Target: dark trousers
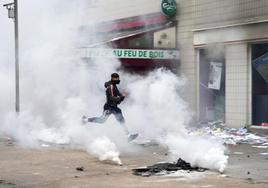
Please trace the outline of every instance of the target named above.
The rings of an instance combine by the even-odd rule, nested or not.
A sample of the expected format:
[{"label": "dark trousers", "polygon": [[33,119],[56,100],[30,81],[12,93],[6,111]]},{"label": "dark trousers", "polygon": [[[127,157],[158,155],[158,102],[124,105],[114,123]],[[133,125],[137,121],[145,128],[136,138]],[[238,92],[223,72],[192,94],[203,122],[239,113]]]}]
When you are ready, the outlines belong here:
[{"label": "dark trousers", "polygon": [[123,115],[121,109],[115,106],[111,106],[107,104],[105,104],[104,107],[103,113],[100,117],[96,117],[88,118],[88,121],[91,122],[97,123],[101,123],[101,124],[105,122],[111,114],[113,114],[118,122],[121,124],[124,129],[124,130],[128,135],[129,133],[129,132],[125,124],[125,120]]}]

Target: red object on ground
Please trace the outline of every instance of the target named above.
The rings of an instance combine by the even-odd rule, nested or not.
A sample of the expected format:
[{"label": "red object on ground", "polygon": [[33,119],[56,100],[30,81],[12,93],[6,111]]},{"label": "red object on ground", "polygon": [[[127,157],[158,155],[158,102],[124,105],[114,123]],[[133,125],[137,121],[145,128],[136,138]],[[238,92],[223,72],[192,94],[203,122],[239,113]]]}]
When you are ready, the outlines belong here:
[{"label": "red object on ground", "polygon": [[263,122],[262,124],[261,122],[261,126],[268,127],[268,123],[267,122]]}]

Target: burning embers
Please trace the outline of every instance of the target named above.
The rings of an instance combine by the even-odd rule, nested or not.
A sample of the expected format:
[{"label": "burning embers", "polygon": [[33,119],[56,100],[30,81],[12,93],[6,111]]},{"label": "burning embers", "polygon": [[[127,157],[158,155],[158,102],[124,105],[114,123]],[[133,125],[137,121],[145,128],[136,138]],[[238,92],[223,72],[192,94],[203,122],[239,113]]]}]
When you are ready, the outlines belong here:
[{"label": "burning embers", "polygon": [[176,171],[181,170],[194,171],[203,172],[209,169],[198,167],[193,167],[188,163],[180,158],[179,158],[177,162],[178,163],[160,163],[144,168],[133,169],[133,174],[135,175],[142,176],[146,177],[154,175],[164,175],[176,172]]}]

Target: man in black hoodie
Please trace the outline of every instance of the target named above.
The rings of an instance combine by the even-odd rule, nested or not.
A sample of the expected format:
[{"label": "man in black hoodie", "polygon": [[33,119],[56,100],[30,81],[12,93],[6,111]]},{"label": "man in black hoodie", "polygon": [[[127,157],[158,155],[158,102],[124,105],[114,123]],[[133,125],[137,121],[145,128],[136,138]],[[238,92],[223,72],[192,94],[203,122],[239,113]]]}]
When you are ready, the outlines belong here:
[{"label": "man in black hoodie", "polygon": [[85,123],[89,122],[100,123],[104,123],[108,118],[111,114],[113,114],[118,122],[121,124],[124,129],[124,130],[128,136],[128,139],[131,140],[135,139],[138,135],[139,134],[130,134],[125,124],[125,120],[123,115],[121,109],[116,106],[120,104],[123,100],[124,100],[125,96],[124,94],[120,93],[116,85],[120,84],[120,79],[118,74],[117,73],[113,73],[112,75],[111,73],[111,80],[105,83],[104,85],[106,89],[106,103],[105,103],[103,112],[102,116],[89,118],[85,116],[82,117],[82,121]]}]

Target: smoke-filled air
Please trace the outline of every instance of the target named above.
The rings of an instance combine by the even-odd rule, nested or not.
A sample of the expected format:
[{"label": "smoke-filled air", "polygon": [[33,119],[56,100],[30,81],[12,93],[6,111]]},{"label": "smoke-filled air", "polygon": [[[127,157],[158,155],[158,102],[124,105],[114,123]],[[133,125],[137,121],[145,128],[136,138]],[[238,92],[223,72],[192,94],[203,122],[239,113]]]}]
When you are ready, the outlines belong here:
[{"label": "smoke-filled air", "polygon": [[[118,164],[124,164],[120,156],[133,151],[140,152],[136,145],[128,142],[127,137],[119,123],[112,116],[103,124],[81,124],[82,115],[93,116],[98,116],[102,114],[103,106],[106,100],[104,82],[109,81],[111,73],[116,72],[120,73],[121,83],[118,87],[127,93],[126,99],[120,105],[125,117],[127,126],[131,132],[140,133],[136,141],[153,140],[162,146],[168,148],[171,161],[181,158],[195,165],[223,172],[229,158],[224,155],[224,148],[223,144],[209,138],[190,136],[187,132],[187,128],[193,117],[187,103],[181,96],[185,87],[187,87],[187,78],[183,76],[178,76],[170,71],[161,68],[142,76],[120,71],[120,62],[116,59],[95,58],[88,61],[82,60],[77,50],[79,46],[88,45],[88,36],[84,33],[80,33],[81,21],[81,15],[90,13],[84,11],[83,1],[68,2],[60,0],[47,1],[35,0],[25,0],[20,2],[20,73],[20,89],[21,111],[19,115],[14,112],[15,100],[13,46],[11,34],[13,21],[4,19],[10,30],[1,30],[0,57],[0,131],[4,134],[13,138],[21,147],[41,148],[44,143],[54,145],[63,144],[74,149],[81,149],[97,157],[100,161],[110,160]],[[3,50],[8,46],[10,50]],[[101,6],[98,12],[101,14]]]}]

